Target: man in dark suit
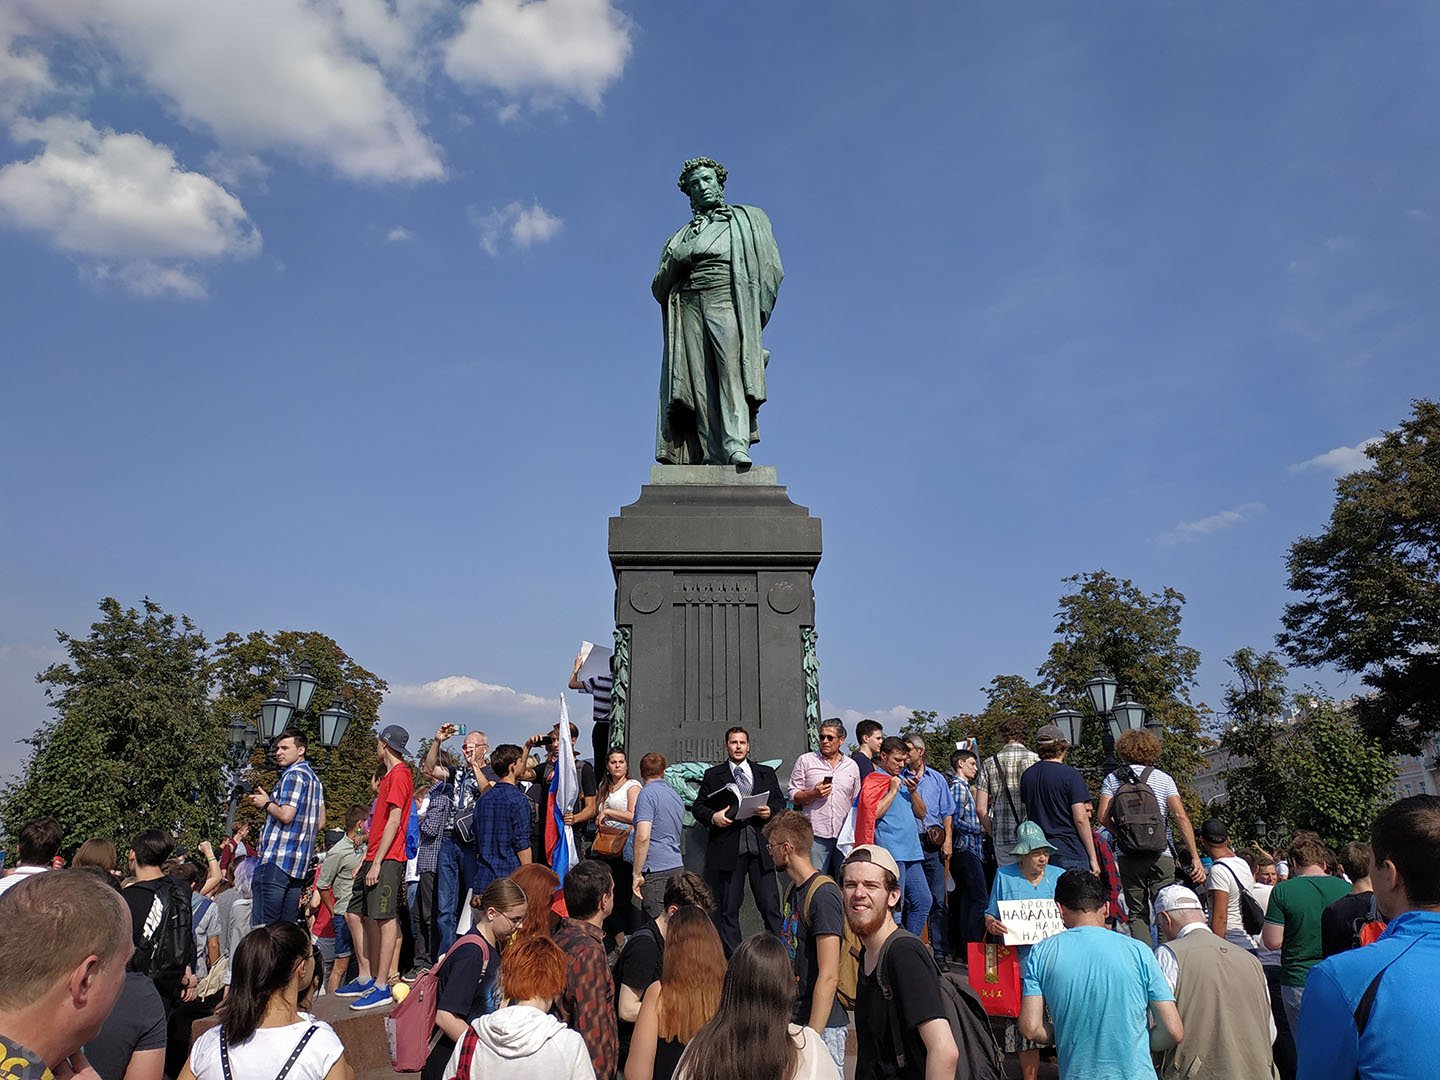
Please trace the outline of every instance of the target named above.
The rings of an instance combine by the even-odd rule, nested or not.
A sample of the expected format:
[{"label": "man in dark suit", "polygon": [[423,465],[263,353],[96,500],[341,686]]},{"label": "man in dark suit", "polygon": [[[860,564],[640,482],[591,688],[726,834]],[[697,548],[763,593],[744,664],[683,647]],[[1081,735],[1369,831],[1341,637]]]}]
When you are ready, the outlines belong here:
[{"label": "man in dark suit", "polygon": [[[726,733],[728,760],[705,771],[693,809],[695,820],[708,826],[709,836],[706,851],[705,876],[718,902],[713,917],[728,957],[740,944],[741,936],[738,916],[747,875],[753,897],[768,932],[779,935],[781,927],[778,886],[774,863],[761,830],[771,816],[785,808],[786,799],[773,769],[749,760],[749,735],[743,727],[731,727]],[[766,794],[767,802],[749,819],[735,821],[739,798],[727,785],[734,785],[741,795]]]}]

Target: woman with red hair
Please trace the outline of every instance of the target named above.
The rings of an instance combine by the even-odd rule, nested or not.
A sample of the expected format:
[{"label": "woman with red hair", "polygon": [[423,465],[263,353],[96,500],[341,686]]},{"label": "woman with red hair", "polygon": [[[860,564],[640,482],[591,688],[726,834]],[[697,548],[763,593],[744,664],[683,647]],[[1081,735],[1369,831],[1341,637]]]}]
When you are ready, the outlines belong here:
[{"label": "woman with red hair", "polygon": [[563,950],[546,936],[529,936],[517,940],[503,952],[499,972],[504,995],[512,1003],[473,1022],[451,1056],[444,1075],[459,1080],[482,1080],[502,1076],[509,1080],[594,1080],[595,1075],[583,1037],[547,1014],[555,999],[559,997],[566,983],[567,963]]},{"label": "woman with red hair", "polygon": [[667,920],[661,981],[652,984],[643,997],[624,1071],[625,1080],[669,1080],[691,1038],[717,1013],[727,966],[721,941],[709,914],[696,906],[677,909]]},{"label": "woman with red hair", "polygon": [[561,917],[555,910],[555,904],[564,897],[560,892],[560,879],[552,869],[540,863],[531,863],[520,866],[510,875],[511,879],[526,895],[528,908],[525,924],[519,932],[521,936],[551,936]]}]

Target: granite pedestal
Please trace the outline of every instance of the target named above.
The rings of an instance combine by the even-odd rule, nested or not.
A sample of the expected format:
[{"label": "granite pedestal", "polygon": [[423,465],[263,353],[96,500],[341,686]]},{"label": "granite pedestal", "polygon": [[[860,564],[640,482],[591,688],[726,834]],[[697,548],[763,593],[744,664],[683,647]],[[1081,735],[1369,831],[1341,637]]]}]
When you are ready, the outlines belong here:
[{"label": "granite pedestal", "polygon": [[617,639],[614,740],[628,749],[634,769],[641,753],[658,750],[671,762],[717,762],[725,759],[724,731],[737,724],[749,730],[755,760],[782,759],[782,783],[797,756],[812,746],[820,716],[815,655],[813,576],[821,557],[821,523],[777,485],[774,467],[656,466],[639,499],[609,521],[609,554],[615,577]]}]

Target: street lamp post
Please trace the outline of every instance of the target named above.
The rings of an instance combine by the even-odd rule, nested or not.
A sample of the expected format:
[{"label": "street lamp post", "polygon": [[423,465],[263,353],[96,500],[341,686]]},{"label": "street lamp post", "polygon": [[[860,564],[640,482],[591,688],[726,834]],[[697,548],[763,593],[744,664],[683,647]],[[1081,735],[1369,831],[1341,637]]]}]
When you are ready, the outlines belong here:
[{"label": "street lamp post", "polygon": [[[295,672],[290,673],[261,704],[256,726],[252,727],[237,715],[228,727],[232,756],[231,772],[232,792],[226,823],[227,836],[231,832],[238,797],[242,789],[237,782],[258,738],[263,739],[268,747],[272,746],[297,713],[305,713],[308,709],[318,682],[312,665],[307,661],[302,661]],[[341,743],[353,715],[344,707],[342,694],[337,691],[329,707],[320,714],[320,743],[326,750],[333,750]]]},{"label": "street lamp post", "polygon": [[[1098,718],[1103,721],[1102,740],[1105,756],[1105,767],[1107,774],[1118,766],[1115,751],[1115,741],[1125,732],[1155,727],[1144,706],[1136,701],[1128,688],[1121,688],[1112,674],[1106,668],[1097,666],[1085,686],[1092,706]],[[1079,724],[1077,719],[1075,729],[1078,742]],[[1071,709],[1061,713],[1074,713]]]}]

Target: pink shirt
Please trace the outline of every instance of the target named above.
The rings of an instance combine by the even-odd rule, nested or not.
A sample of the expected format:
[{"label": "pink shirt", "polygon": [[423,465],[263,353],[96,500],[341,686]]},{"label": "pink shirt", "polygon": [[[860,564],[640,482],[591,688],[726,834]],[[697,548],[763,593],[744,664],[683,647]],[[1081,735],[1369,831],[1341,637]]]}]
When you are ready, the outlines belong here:
[{"label": "pink shirt", "polygon": [[828,798],[815,800],[797,808],[810,820],[816,838],[833,839],[837,837],[860,789],[861,779],[858,766],[848,755],[842,754],[833,766],[817,750],[800,755],[793,768],[789,779],[788,794],[792,801],[798,791],[815,787],[822,778],[833,775],[832,789]]}]

